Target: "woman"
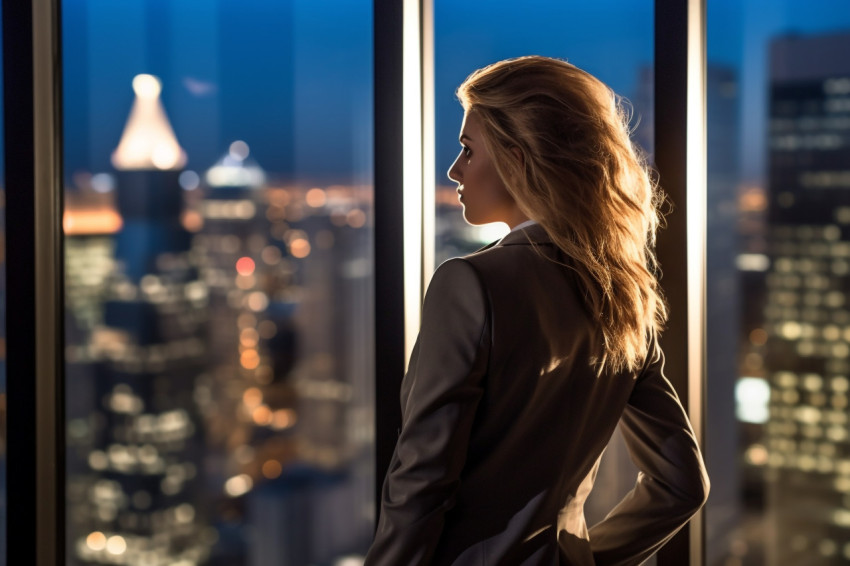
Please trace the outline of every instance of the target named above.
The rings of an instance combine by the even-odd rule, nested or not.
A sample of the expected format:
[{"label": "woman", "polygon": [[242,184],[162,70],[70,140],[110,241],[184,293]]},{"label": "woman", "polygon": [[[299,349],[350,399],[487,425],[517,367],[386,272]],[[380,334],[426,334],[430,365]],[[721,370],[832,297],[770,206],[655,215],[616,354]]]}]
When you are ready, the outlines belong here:
[{"label": "woman", "polygon": [[[613,93],[595,77],[563,61],[534,56],[502,61],[475,72],[457,89],[465,114],[460,137],[461,152],[449,171],[469,224],[505,221],[513,230],[500,241],[466,257],[446,261],[435,272],[424,302],[421,330],[401,389],[403,424],[383,488],[381,515],[366,565],[637,565],[659,549],[705,503],[709,481],[692,429],[676,395],[663,373],[663,357],[656,340],[667,314],[654,273],[656,267],[653,249],[660,195],[630,141],[626,118]],[[618,423],[640,472],[635,487],[603,521],[588,530],[582,513],[603,451]]]}]

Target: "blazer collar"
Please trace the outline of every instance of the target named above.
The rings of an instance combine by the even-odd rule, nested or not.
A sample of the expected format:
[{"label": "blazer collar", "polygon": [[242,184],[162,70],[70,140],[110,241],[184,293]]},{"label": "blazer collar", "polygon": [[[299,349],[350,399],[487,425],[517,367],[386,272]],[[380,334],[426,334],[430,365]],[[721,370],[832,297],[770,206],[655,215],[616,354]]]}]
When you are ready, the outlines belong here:
[{"label": "blazer collar", "polygon": [[509,233],[500,240],[493,242],[477,251],[483,251],[494,247],[512,245],[550,244],[551,240],[543,227],[540,224],[536,223],[531,225]]},{"label": "blazer collar", "polygon": [[496,245],[515,245],[544,244],[551,243],[551,240],[543,227],[538,222],[529,226],[510,232],[499,241]]}]

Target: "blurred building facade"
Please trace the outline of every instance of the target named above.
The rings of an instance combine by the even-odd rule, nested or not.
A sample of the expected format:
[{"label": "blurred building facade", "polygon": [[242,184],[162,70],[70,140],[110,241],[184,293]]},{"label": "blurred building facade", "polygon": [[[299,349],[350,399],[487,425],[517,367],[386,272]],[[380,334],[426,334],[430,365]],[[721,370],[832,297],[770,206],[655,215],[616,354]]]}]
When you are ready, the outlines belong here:
[{"label": "blurred building facade", "polygon": [[331,565],[343,557],[364,554],[373,531],[373,443],[371,327],[371,187],[334,185],[327,188],[271,185],[243,141],[233,142],[225,156],[201,175],[183,167],[186,159],[158,99],[159,81],[144,75],[126,127],[113,157],[114,171],[92,175],[79,173],[66,197],[66,358],[68,429],[68,554],[71,564],[114,564]]},{"label": "blurred building facade", "polygon": [[850,283],[850,72],[850,34],[822,36],[780,37],[770,47],[769,123],[769,171],[768,246],[771,265],[766,275],[766,303],[762,314],[767,335],[765,366],[770,388],[769,418],[766,424],[767,470],[768,563],[776,566],[850,564],[850,425],[847,408],[850,391],[850,305],[846,304]]}]

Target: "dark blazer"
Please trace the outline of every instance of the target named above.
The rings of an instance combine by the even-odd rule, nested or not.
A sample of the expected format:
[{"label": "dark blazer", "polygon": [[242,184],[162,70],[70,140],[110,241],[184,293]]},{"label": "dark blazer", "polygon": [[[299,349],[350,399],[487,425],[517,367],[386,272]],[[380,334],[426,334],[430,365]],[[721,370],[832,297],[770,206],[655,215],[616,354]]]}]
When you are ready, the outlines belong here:
[{"label": "dark blazer", "polygon": [[[542,228],[536,224],[509,233],[501,242],[468,256],[447,261],[436,270],[425,297],[421,328],[401,390],[403,424],[383,488],[380,517],[375,538],[365,562],[370,566],[453,565],[637,565],[657,550],[698,510],[707,497],[708,479],[692,429],[676,395],[663,373],[663,356],[650,356],[640,371],[598,377],[589,361],[598,348],[598,331],[589,316],[567,257],[552,243]],[[582,507],[591,489],[601,455],[618,423],[639,471],[635,487],[603,521],[588,530]]]}]

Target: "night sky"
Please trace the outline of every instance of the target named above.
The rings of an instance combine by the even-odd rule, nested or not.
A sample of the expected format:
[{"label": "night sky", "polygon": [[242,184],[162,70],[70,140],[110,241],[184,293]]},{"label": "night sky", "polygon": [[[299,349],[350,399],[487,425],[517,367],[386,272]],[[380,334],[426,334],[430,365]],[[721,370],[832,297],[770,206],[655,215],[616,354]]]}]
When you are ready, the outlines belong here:
[{"label": "night sky", "polygon": [[[179,140],[189,156],[188,168],[202,170],[212,165],[236,138],[250,143],[254,158],[276,178],[322,182],[369,183],[372,165],[372,11],[370,2],[295,0],[63,0],[65,152],[67,178],[80,169],[94,172],[110,170],[109,155],[117,144],[132,102],[131,78],[139,73],[152,73],[163,79],[163,102]],[[453,90],[474,69],[502,58],[532,53],[565,58],[600,77],[621,95],[635,97],[639,69],[653,63],[653,3],[648,0],[544,1],[509,2],[435,0],[437,155],[438,183],[454,157],[461,112]],[[756,182],[762,179],[767,48],[770,38],[783,33],[808,34],[850,30],[850,4],[844,0],[808,0],[803,11],[799,2],[771,0],[708,0],[709,62],[738,69],[741,82],[743,179]]]}]

